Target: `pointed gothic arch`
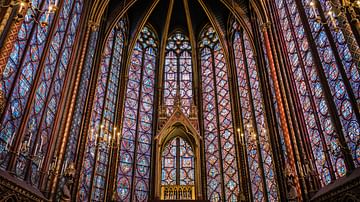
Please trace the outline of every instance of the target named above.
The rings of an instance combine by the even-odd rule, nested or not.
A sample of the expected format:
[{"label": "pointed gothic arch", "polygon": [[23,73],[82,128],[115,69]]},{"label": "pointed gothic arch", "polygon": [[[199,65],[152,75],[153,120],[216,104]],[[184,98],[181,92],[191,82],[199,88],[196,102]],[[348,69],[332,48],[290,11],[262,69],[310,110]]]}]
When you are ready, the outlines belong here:
[{"label": "pointed gothic arch", "polygon": [[201,152],[200,150],[202,139],[196,126],[194,126],[194,122],[189,119],[180,109],[178,106],[174,111],[172,115],[165,122],[163,126],[159,129],[155,138],[154,137],[155,153],[155,162],[159,162],[155,164],[155,176],[159,176],[155,178],[155,198],[161,198],[161,174],[162,164],[161,166],[162,151],[169,141],[176,137],[180,137],[186,140],[190,144],[192,148],[194,153],[195,169],[195,199],[203,199],[202,190],[201,165]]}]

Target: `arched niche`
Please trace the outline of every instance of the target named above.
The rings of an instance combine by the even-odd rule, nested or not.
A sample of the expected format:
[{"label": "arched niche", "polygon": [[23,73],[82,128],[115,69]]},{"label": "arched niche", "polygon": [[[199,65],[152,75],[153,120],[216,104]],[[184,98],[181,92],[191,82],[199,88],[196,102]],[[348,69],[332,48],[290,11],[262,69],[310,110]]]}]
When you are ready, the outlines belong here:
[{"label": "arched niche", "polygon": [[176,108],[172,115],[164,125],[158,132],[155,138],[155,176],[155,198],[161,199],[162,163],[162,155],[164,147],[171,141],[175,138],[179,137],[186,141],[191,147],[193,151],[194,155],[194,191],[196,200],[202,200],[203,198],[202,194],[201,173],[201,157],[200,146],[201,138],[199,133],[191,123],[187,117],[183,114],[179,108]]}]

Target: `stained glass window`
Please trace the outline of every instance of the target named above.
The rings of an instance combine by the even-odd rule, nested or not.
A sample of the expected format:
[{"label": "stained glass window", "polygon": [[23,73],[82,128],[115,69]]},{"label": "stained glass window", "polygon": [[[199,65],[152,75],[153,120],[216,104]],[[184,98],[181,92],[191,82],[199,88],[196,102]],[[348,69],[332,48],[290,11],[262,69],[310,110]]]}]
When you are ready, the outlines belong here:
[{"label": "stained glass window", "polygon": [[[29,18],[29,22],[25,19],[19,32],[19,37],[14,46],[13,51],[5,67],[5,73],[2,79],[2,86],[8,98],[9,103],[2,118],[0,126],[0,137],[8,140],[7,141],[2,141],[3,146],[8,141],[15,138],[21,123],[25,111],[25,107],[29,97],[31,86],[33,86],[36,74],[39,68],[39,64],[47,39],[49,30],[49,26],[43,27],[39,24],[33,24],[33,13],[29,10],[26,16]],[[19,156],[17,166],[17,174],[20,178],[24,178],[25,176],[26,159],[30,151],[34,147],[35,135],[26,137],[24,141],[25,143],[31,142],[29,145],[29,149],[26,153]],[[41,14],[36,18],[39,20],[45,18],[45,14]],[[53,21],[53,15],[51,15],[49,19],[49,25],[51,25]],[[41,5],[41,1],[33,1],[37,6]],[[47,1],[44,1],[43,8],[47,8]],[[6,167],[8,162],[3,162],[2,167]],[[3,156],[7,155],[7,151],[3,151],[2,157]],[[70,6],[73,2],[69,2]],[[69,13],[60,11],[62,13]],[[20,72],[17,75],[16,72]]]},{"label": "stained glass window", "polygon": [[202,96],[203,102],[204,133],[207,182],[207,196],[212,201],[226,200],[227,201],[237,201],[239,196],[239,179],[236,155],[235,142],[231,109],[231,105],[227,67],[223,50],[216,32],[213,27],[208,27],[201,33],[200,44],[201,66]]},{"label": "stained glass window", "polygon": [[[68,75],[68,70],[79,23],[82,11],[83,5],[81,0],[70,0],[68,1],[60,1],[59,11],[55,14],[50,14],[48,20],[48,26],[42,26],[40,23],[34,24],[33,18],[37,18],[37,21],[43,21],[46,17],[46,13],[39,12],[39,16],[32,15],[34,11],[28,10],[19,32],[18,39],[15,44],[9,60],[6,65],[5,74],[0,78],[1,88],[6,92],[9,102],[1,122],[0,134],[1,140],[9,143],[8,147],[11,147],[15,138],[21,138],[21,145],[22,149],[16,161],[16,166],[15,173],[19,178],[24,179],[26,174],[30,174],[30,182],[34,187],[38,186],[41,170],[53,138],[53,129],[54,121],[58,113],[57,109],[61,99],[64,83]],[[48,7],[48,1],[32,1],[32,5],[38,6],[41,5],[44,9]],[[2,150],[1,156],[7,158],[6,150]],[[1,163],[4,169],[7,165],[7,159]],[[55,15],[58,15],[57,23],[53,20]],[[49,36],[50,29],[54,30],[53,35]],[[29,161],[30,155],[37,156]],[[45,58],[44,63],[41,63],[42,58]],[[48,45],[48,49],[44,48]]]},{"label": "stained glass window", "polygon": [[98,35],[98,31],[94,31],[96,32],[92,32],[89,40],[87,52],[84,66],[82,71],[81,78],[78,95],[77,95],[73,118],[67,147],[65,161],[74,162],[76,153],[76,147],[79,136],[79,131],[81,126],[81,122],[83,118],[85,107],[86,98],[89,88],[89,83],[91,75],[93,64],[93,60],[95,53],[97,39]]},{"label": "stained glass window", "polygon": [[174,138],[173,140],[169,141],[162,151],[162,180],[161,185],[194,185],[194,154],[192,149],[189,143],[182,138]]},{"label": "stained glass window", "polygon": [[[288,158],[286,148],[283,131],[281,127],[280,114],[279,107],[276,98],[274,86],[274,81],[272,78],[269,63],[268,57],[268,53],[265,45],[265,41],[263,32],[261,32],[260,35],[262,48],[264,52],[264,57],[266,66],[267,74],[269,82],[271,93],[272,95],[271,100],[273,104],[275,113],[277,127],[276,128],[279,132],[280,141],[281,147],[281,151],[284,157],[285,162],[286,162]],[[257,26],[258,25],[261,23],[257,22]],[[239,25],[235,26],[233,27],[235,28]]]},{"label": "stained glass window", "polygon": [[139,35],[131,56],[131,62],[128,74],[128,80],[125,99],[124,110],[122,125],[122,137],[116,183],[116,200],[127,201],[148,201],[149,189],[150,167],[152,134],[154,94],[155,89],[155,67],[157,54],[158,50],[157,39],[153,31],[149,27],[145,26]]},{"label": "stained glass window", "polygon": [[126,34],[126,22],[123,18],[112,31],[108,37],[106,46],[101,61],[99,77],[98,77],[92,114],[88,133],[86,149],[81,174],[79,197],[81,200],[104,201],[105,189],[109,164],[109,153],[111,144],[111,138],[115,138],[116,132],[114,126],[116,113],[116,106],[118,95],[120,79],[120,73],[122,66],[122,61],[124,46],[124,42]]},{"label": "stained glass window", "polygon": [[246,144],[250,177],[252,194],[255,201],[260,201],[265,200],[274,201],[278,200],[278,195],[277,186],[274,169],[274,165],[270,141],[266,123],[266,115],[260,87],[261,87],[257,68],[252,47],[248,35],[240,30],[240,25],[235,21],[233,25],[234,42],[233,43],[237,76],[237,80],[239,88],[240,98],[240,105],[242,114],[242,118],[244,126],[244,139]]},{"label": "stained glass window", "polygon": [[[290,61],[292,76],[296,86],[297,95],[299,96],[302,112],[304,117],[312,151],[313,159],[322,185],[328,184],[337,178],[343,176],[346,172],[344,157],[340,147],[338,137],[344,135],[347,143],[357,167],[359,164],[360,140],[359,142],[360,128],[354,110],[358,110],[356,104],[351,102],[350,96],[353,95],[358,101],[359,91],[359,71],[355,70],[356,62],[349,53],[349,47],[346,45],[343,33],[334,31],[326,32],[327,28],[315,20],[315,14],[309,6],[304,6],[305,10],[305,14],[309,17],[308,21],[302,21],[297,7],[294,0],[285,0],[281,1],[276,1],[281,27]],[[316,47],[316,52],[310,50],[309,43],[309,39],[314,40]],[[331,8],[324,1],[320,1],[320,6],[327,11]],[[304,24],[309,25],[312,33],[305,34]],[[329,89],[331,94],[331,99],[325,96],[325,88]],[[331,113],[329,108],[335,105],[336,111]],[[310,1],[302,1],[303,5],[309,5]],[[335,124],[334,119],[337,119],[342,125]],[[316,58],[320,59],[320,64],[315,63]],[[321,79],[320,74],[324,74],[326,79]],[[331,46],[331,41],[335,42],[335,46]],[[346,85],[348,80],[351,85]],[[335,130],[339,126],[341,130]],[[347,72],[343,75],[341,72]],[[337,62],[341,59],[341,63]]]},{"label": "stained glass window", "polygon": [[166,53],[164,73],[165,77],[164,92],[164,102],[166,107],[166,111],[168,115],[172,115],[176,94],[178,93],[181,100],[181,109],[185,115],[189,115],[190,111],[192,96],[192,69],[191,48],[190,41],[185,35],[180,32],[176,32],[169,38],[167,44],[166,49]]},{"label": "stained glass window", "polygon": [[[337,112],[339,118],[341,123],[344,136],[353,157],[355,163],[357,167],[360,166],[360,126],[358,121],[360,117],[356,117],[354,110],[360,111],[356,103],[359,103],[360,89],[360,79],[358,66],[360,62],[354,60],[351,55],[348,46],[345,41],[342,31],[336,32],[332,29],[330,30],[331,34],[330,35],[326,33],[326,27],[314,19],[314,14],[308,6],[305,10],[312,33],[312,36],[316,45],[318,54],[320,58],[322,66],[322,70],[326,77]],[[320,1],[319,12],[322,12],[323,7],[327,12],[331,8],[330,3],[325,3],[325,1]],[[340,169],[344,163],[342,162],[336,162],[336,166],[341,173],[345,171]],[[303,5],[309,5],[309,0],[302,0]],[[330,46],[331,40],[335,41],[335,47]],[[353,100],[349,99],[352,94]],[[338,63],[339,59],[342,63]],[[295,11],[291,11],[292,14]],[[345,74],[342,73],[344,70]]]},{"label": "stained glass window", "polygon": [[[76,158],[80,158],[76,156],[77,143],[80,138],[80,132],[81,122],[83,118],[85,107],[86,98],[89,88],[89,83],[92,69],[93,65],[93,60],[95,52],[96,44],[98,35],[98,31],[94,31],[96,32],[92,32],[89,40],[87,53],[86,54],[85,64],[82,71],[80,84],[75,106],[73,118],[70,132],[67,145],[66,150],[64,161],[67,162],[75,162]],[[59,192],[57,193],[61,193],[60,190],[63,186],[65,182],[64,176],[60,181]],[[60,198],[60,194],[59,195]]]}]

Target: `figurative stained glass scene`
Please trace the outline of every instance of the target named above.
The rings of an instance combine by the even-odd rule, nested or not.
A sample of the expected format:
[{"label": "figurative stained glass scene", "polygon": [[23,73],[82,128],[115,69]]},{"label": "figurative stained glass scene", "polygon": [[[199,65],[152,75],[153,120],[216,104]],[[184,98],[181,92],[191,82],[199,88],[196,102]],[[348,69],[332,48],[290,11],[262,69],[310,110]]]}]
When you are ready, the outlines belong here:
[{"label": "figurative stained glass scene", "polygon": [[248,0],[198,1],[182,0],[90,0],[5,0],[0,3],[0,201],[120,201],[124,202],[191,201],[227,202],[258,201],[360,201],[360,0]]}]

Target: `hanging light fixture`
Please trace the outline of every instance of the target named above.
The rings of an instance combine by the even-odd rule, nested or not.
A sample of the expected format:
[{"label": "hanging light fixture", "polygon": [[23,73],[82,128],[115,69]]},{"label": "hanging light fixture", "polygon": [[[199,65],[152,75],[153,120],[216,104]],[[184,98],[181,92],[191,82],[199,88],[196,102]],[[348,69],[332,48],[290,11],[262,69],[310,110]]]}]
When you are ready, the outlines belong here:
[{"label": "hanging light fixture", "polygon": [[38,6],[34,6],[29,0],[13,0],[7,5],[6,5],[2,2],[0,5],[0,7],[9,7],[18,8],[17,13],[16,20],[20,20],[24,18],[25,13],[29,10],[30,10],[32,14],[30,15],[35,16],[41,16],[43,13],[45,16],[40,22],[36,20],[36,17],[33,17],[32,20],[44,27],[48,25],[49,18],[51,14],[54,14],[57,10],[58,0],[48,0],[47,6],[48,7],[44,9],[40,9]]},{"label": "hanging light fixture", "polygon": [[[355,24],[357,30],[360,31],[360,16],[357,14],[356,9],[360,9],[360,0],[356,0],[352,2],[349,0],[341,0],[341,4],[339,5],[338,5],[334,3],[330,0],[326,1],[331,5],[332,9],[325,13],[329,18],[331,24],[335,31],[338,31],[339,29],[337,26],[337,22],[338,16],[345,14],[346,15],[347,13],[350,17],[350,21]],[[311,9],[312,15],[314,15],[317,22],[324,24],[327,24],[327,22],[322,22],[320,17],[318,13],[317,12],[317,8],[319,4],[318,0],[313,0],[311,1],[310,1],[309,5]]]}]

